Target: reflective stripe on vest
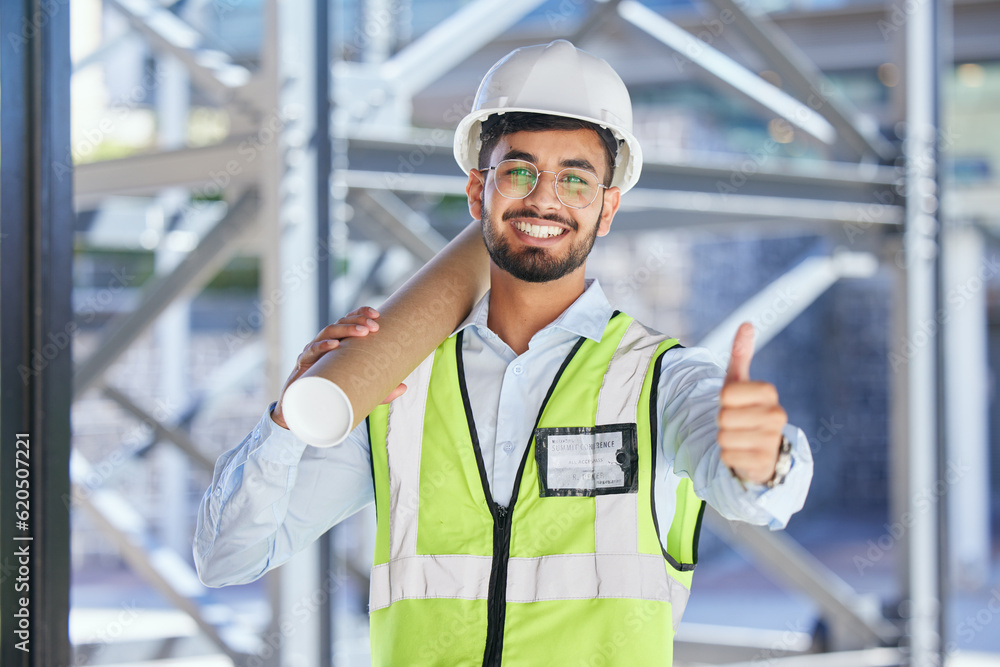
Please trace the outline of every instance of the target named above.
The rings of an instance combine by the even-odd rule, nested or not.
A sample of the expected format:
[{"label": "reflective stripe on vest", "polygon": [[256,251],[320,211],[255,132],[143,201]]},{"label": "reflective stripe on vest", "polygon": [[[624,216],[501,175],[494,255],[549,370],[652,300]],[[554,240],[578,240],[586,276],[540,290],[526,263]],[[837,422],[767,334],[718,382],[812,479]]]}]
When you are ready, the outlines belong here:
[{"label": "reflective stripe on vest", "polygon": [[[449,339],[407,379],[408,391],[386,408],[375,410],[369,419],[378,526],[370,595],[373,664],[390,664],[406,656],[409,664],[477,664],[483,661],[483,650],[512,663],[545,664],[540,654],[520,655],[504,641],[538,643],[531,626],[541,626],[537,619],[584,614],[598,625],[597,636],[580,622],[582,637],[567,636],[566,644],[551,660],[573,663],[573,643],[602,640],[622,659],[643,648],[631,640],[618,647],[609,624],[641,628],[649,650],[669,657],[672,634],[687,602],[701,507],[688,480],[668,475],[678,502],[670,530],[676,553],[663,550],[652,506],[654,447],[656,425],[654,382],[660,356],[677,342],[655,334],[625,315],[617,315],[609,323],[600,343],[588,340],[578,342],[579,353],[564,365],[566,380],[557,378],[537,425],[546,427],[636,423],[639,429],[639,492],[582,497],[539,498],[534,441],[527,449],[513,497],[508,540],[509,556],[498,571],[494,512],[477,447],[461,370],[460,336]],[[491,585],[505,573],[504,600],[490,599]],[[485,636],[487,621],[500,644],[491,650]],[[421,611],[456,620],[430,622]],[[601,607],[604,599],[620,606]]]}]

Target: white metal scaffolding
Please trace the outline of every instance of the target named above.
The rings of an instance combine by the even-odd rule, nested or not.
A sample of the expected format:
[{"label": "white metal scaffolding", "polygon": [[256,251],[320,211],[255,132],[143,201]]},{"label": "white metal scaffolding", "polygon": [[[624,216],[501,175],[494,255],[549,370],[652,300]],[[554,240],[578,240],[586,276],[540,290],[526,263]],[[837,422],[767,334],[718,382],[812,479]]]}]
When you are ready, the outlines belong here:
[{"label": "white metal scaffolding", "polygon": [[[190,194],[219,194],[225,210],[189,253],[157,249],[158,271],[137,308],[107,324],[99,349],[76,364],[72,387],[76,397],[94,386],[155,429],[155,439],[172,443],[164,458],[176,478],[190,465],[204,469],[212,463],[179,423],[154,418],[104,378],[106,370],[156,321],[165,340],[180,341],[187,326],[179,305],[198,292],[239,252],[255,252],[261,259],[260,299],[272,301],[277,316],[265,319],[263,348],[249,350],[244,365],[264,364],[269,395],[276,397],[305,340],[331,317],[333,264],[348,248],[347,226],[380,247],[358,291],[370,283],[389,250],[403,248],[419,266],[444,245],[447,233],[407,203],[409,194],[463,195],[465,182],[452,163],[450,130],[413,128],[413,98],[474,55],[490,48],[545,0],[474,0],[394,54],[388,23],[367,42],[364,57],[350,62],[331,57],[330,45],[317,37],[317,24],[327,24],[329,6],[322,1],[263,1],[264,41],[257,70],[214,47],[169,4],[148,0],[104,0],[146,39],[164,69],[159,152],[82,165],[75,170],[76,203],[86,208],[118,195],[157,196],[165,216],[163,234],[169,234],[170,217],[197,215]],[[764,345],[840,278],[871,276],[901,231],[905,261],[901,277],[905,341],[916,343],[896,392],[905,391],[894,442],[905,442],[905,465],[894,469],[896,508],[915,517],[906,538],[908,621],[902,629],[789,538],[710,519],[714,528],[789,586],[810,596],[832,628],[832,645],[843,654],[775,659],[773,665],[939,665],[942,647],[938,507],[924,508],[922,491],[940,483],[939,380],[956,385],[985,366],[983,296],[945,331],[957,349],[954,377],[939,378],[938,316],[940,233],[937,140],[938,53],[926,45],[937,43],[938,2],[916,3],[906,22],[906,132],[902,153],[840,96],[815,97],[831,85],[768,17],[747,12],[746,3],[712,0],[763,58],[793,84],[784,91],[638,0],[579,2],[585,35],[608,23],[637,29],[663,48],[648,59],[680,54],[711,79],[811,136],[838,158],[807,172],[776,157],[747,170],[745,160],[651,158],[644,168],[643,183],[625,198],[618,227],[630,230],[681,228],[693,224],[872,230],[861,251],[807,259],[743,306],[704,341],[711,349],[730,339],[736,322],[754,318],[782,285],[796,284],[800,298],[765,330],[758,344]],[[342,586],[320,542],[268,577],[273,616],[262,638],[238,638],[238,622],[204,613],[211,596],[176,553],[176,537],[161,545],[123,498],[85,485],[90,462],[75,454],[73,495],[135,568],[182,610],[238,665],[264,653],[273,667],[318,666],[331,663],[330,605]],[[231,115],[230,135],[216,146],[182,147],[186,82]],[[975,440],[961,456],[985,456],[984,403],[955,405],[948,443]],[[982,577],[984,543],[969,534],[955,545],[967,578]],[[952,233],[952,251],[956,268],[981,252],[981,241],[966,228]],[[325,601],[304,620],[297,615],[294,643],[282,633],[290,613],[319,592]],[[889,162],[898,157],[906,162],[905,201],[894,193],[897,178]],[[747,171],[749,184],[737,192],[720,192],[718,184]],[[164,391],[183,399],[183,378],[166,377]],[[393,11],[388,2],[368,0],[371,15]],[[956,493],[982,494],[982,476]],[[170,364],[178,368],[184,345],[172,352]],[[570,36],[552,32],[533,41]],[[290,270],[307,278],[289,283]],[[989,517],[980,515],[976,536]],[[950,280],[964,280],[958,267]]]}]

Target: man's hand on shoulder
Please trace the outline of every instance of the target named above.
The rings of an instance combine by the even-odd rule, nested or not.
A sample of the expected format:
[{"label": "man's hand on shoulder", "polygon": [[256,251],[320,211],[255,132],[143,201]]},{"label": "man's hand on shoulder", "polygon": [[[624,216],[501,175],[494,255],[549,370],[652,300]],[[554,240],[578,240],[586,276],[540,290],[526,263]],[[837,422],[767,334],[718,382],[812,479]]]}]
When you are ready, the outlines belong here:
[{"label": "man's hand on shoulder", "polygon": [[787,423],[787,414],[780,404],[776,388],[771,383],[752,381],[749,372],[754,350],[754,331],[752,323],[745,322],[739,328],[733,342],[732,353],[720,397],[718,442],[721,450],[720,458],[741,481],[765,484],[774,477],[784,428]]},{"label": "man's hand on shoulder", "polygon": [[[362,337],[378,331],[379,326],[376,321],[379,316],[378,311],[370,307],[361,307],[322,329],[311,342],[307,344],[297,359],[295,367],[283,386],[281,394],[271,414],[272,419],[281,427],[287,429],[281,410],[284,393],[287,388],[300,377],[325,354],[339,347],[341,340],[353,337]],[[382,403],[388,403],[406,391],[406,384],[399,384]]]}]

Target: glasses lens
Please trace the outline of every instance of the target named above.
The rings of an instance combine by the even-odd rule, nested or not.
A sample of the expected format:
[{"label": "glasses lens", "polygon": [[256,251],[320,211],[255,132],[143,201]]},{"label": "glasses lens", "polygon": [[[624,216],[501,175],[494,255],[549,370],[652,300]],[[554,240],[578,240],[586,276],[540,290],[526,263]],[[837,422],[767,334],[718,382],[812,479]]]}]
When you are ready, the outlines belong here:
[{"label": "glasses lens", "polygon": [[581,208],[588,206],[594,200],[598,187],[596,174],[583,170],[570,168],[560,171],[557,177],[557,192],[560,200],[567,206]]},{"label": "glasses lens", "polygon": [[499,163],[496,168],[496,182],[498,191],[504,196],[517,199],[526,197],[532,190],[537,182],[538,172],[536,167],[532,163],[520,160],[506,160]]}]

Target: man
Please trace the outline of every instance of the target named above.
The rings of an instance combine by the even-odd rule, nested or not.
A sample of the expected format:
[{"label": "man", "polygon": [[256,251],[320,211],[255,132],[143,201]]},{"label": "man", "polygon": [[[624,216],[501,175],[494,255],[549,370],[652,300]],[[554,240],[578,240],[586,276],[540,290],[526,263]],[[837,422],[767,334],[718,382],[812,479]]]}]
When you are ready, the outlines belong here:
[{"label": "man", "polygon": [[[485,76],[472,111],[456,132],[456,156],[468,175],[469,212],[480,221],[491,260],[491,289],[466,320],[342,445],[328,449],[309,448],[284,429],[280,399],[243,444],[221,457],[200,513],[195,552],[200,575],[210,586],[250,581],[291,556],[339,521],[374,500],[378,521],[370,599],[372,656],[375,665],[606,665],[671,664],[672,640],[690,589],[704,500],[728,517],[780,528],[804,502],[812,472],[812,459],[802,433],[788,426],[773,385],[749,380],[753,328],[742,326],[726,373],[702,350],[684,348],[612,309],[596,281],[585,280],[585,261],[597,237],[608,233],[623,194],[638,180],[642,153],[631,131],[631,106],[624,84],[606,63],[561,40],[512,52]],[[376,311],[363,308],[325,329],[306,347],[289,383],[344,337],[377,334]]]}]

